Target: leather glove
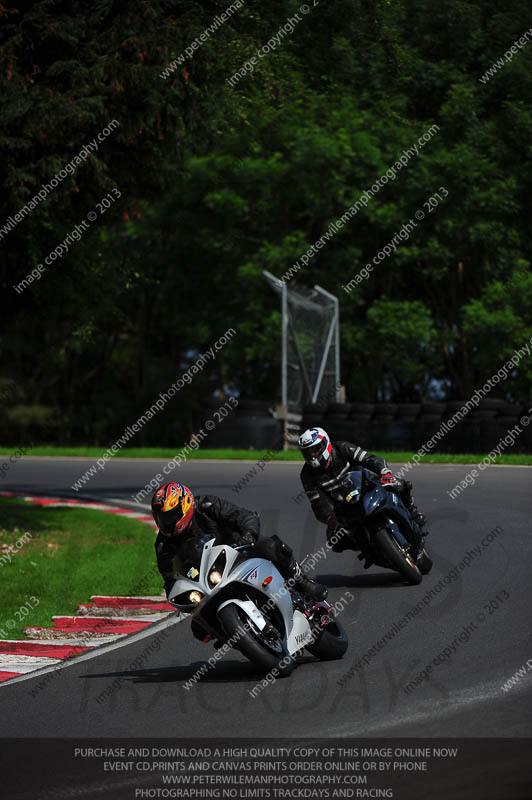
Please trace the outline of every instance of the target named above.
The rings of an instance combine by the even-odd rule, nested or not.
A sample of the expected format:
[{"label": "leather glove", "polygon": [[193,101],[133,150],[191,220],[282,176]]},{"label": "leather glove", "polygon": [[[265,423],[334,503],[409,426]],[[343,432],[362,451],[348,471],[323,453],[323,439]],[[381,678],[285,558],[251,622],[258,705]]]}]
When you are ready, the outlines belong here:
[{"label": "leather glove", "polygon": [[388,468],[384,468],[381,472],[380,480],[383,487],[390,490],[395,491],[400,488],[400,482],[392,473]]},{"label": "leather glove", "polygon": [[255,546],[257,539],[256,535],[249,531],[248,531],[240,536],[239,541],[239,545],[250,546]]}]

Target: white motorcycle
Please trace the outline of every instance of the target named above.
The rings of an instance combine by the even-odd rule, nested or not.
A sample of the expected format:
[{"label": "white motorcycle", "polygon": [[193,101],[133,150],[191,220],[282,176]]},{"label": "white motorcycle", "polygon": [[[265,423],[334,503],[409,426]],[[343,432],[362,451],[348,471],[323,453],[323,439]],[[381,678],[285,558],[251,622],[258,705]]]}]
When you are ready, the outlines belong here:
[{"label": "white motorcycle", "polygon": [[181,611],[193,613],[195,623],[205,631],[206,640],[214,639],[218,648],[225,643],[235,647],[262,671],[269,672],[276,668],[284,677],[294,669],[296,654],[305,649],[320,660],[340,659],[346,652],[348,645],[347,635],[339,621],[332,616],[332,609],[328,602],[308,601],[296,591],[287,587],[283,578],[271,562],[261,558],[249,557],[245,546],[237,547],[216,544],[214,537],[204,544],[199,571],[192,568],[186,577],[178,577],[169,594],[169,602]]}]

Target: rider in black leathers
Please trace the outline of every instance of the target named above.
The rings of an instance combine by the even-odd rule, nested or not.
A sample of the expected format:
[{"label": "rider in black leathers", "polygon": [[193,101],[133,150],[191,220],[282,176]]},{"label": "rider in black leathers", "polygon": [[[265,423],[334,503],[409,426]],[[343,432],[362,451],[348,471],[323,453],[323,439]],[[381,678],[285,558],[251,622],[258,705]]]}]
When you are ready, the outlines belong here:
[{"label": "rider in black leathers", "polygon": [[[307,598],[318,601],[327,597],[327,588],[304,575],[293,555],[292,548],[276,535],[267,538],[260,535],[260,520],[257,513],[237,506],[226,500],[213,495],[192,496],[191,491],[179,483],[167,484],[156,491],[152,499],[152,512],[159,529],[155,544],[158,568],[163,578],[167,596],[174,583],[178,574],[185,575],[191,570],[199,567],[203,545],[206,539],[216,536],[217,543],[236,546],[246,545],[253,556],[270,560],[286,580],[291,579],[295,589]],[[176,495],[179,499],[171,506]]]},{"label": "rider in black leathers", "polygon": [[[342,527],[335,518],[333,505],[327,493],[336,488],[348,472],[362,467],[376,474],[385,488],[396,492],[421,528],[426,524],[426,519],[415,506],[411,491],[412,487],[410,482],[394,477],[385,460],[376,455],[368,453],[359,446],[343,441],[332,443],[323,428],[314,428],[306,431],[299,437],[299,446],[306,462],[301,471],[301,481],[316,518],[327,525],[327,540],[332,542],[331,549],[337,553],[353,547],[351,540],[340,535]],[[423,539],[428,531],[424,531],[416,543],[421,549]]]}]

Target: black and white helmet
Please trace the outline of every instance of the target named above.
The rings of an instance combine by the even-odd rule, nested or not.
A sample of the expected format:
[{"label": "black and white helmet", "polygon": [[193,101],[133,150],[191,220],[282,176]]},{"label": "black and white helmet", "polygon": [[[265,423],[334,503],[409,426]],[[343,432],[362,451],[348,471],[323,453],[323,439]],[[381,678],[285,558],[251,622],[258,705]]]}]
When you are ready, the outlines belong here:
[{"label": "black and white helmet", "polygon": [[327,433],[322,428],[314,427],[306,430],[299,438],[298,444],[306,462],[311,466],[315,468],[328,466],[332,455],[332,446],[331,441]]}]

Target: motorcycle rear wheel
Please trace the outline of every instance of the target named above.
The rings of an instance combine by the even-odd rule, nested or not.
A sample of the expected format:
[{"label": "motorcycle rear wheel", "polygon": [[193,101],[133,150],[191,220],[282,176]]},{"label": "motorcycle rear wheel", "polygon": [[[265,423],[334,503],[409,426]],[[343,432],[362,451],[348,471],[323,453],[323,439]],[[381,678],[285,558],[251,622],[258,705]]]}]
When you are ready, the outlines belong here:
[{"label": "motorcycle rear wheel", "polygon": [[262,671],[267,673],[275,669],[279,672],[279,677],[288,676],[294,668],[295,664],[291,656],[287,654],[280,637],[275,641],[262,638],[260,630],[252,631],[248,628],[253,624],[239,607],[234,605],[228,605],[219,612],[219,619],[226,634],[229,639],[235,639],[235,647],[256,666]]},{"label": "motorcycle rear wheel", "polygon": [[391,564],[393,569],[401,574],[410,584],[415,585],[419,584],[422,580],[422,573],[411,556],[407,553],[405,553],[393,535],[385,528],[378,529],[374,536],[375,542],[380,550]]},{"label": "motorcycle rear wheel", "polygon": [[342,658],[348,648],[348,640],[347,635],[342,625],[337,619],[333,619],[324,627],[314,643],[306,646],[307,651],[322,661],[334,660]]}]

